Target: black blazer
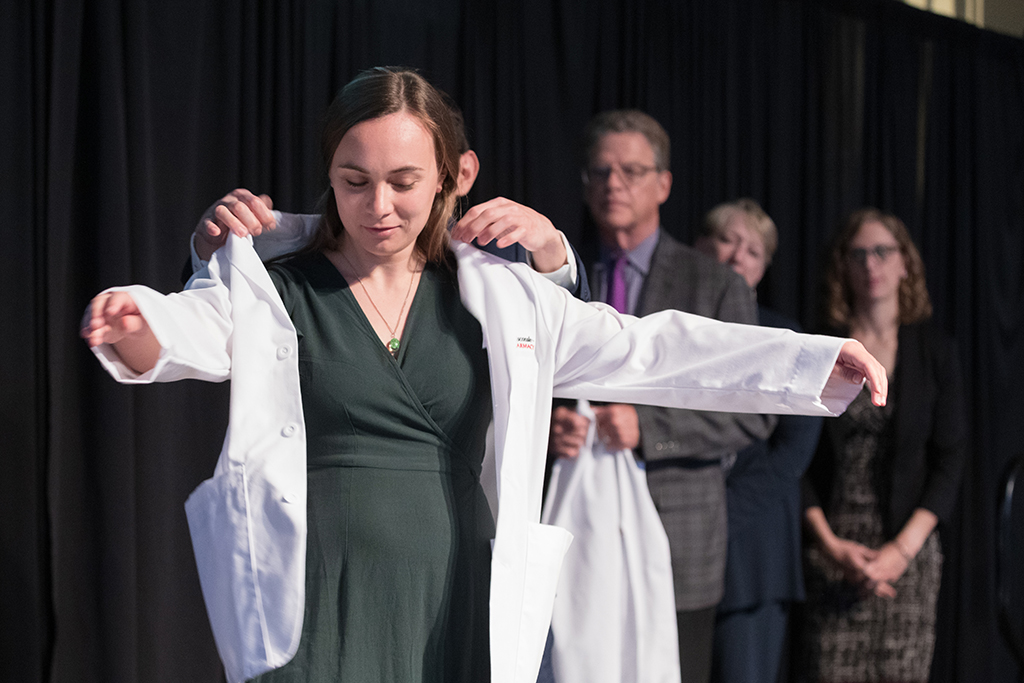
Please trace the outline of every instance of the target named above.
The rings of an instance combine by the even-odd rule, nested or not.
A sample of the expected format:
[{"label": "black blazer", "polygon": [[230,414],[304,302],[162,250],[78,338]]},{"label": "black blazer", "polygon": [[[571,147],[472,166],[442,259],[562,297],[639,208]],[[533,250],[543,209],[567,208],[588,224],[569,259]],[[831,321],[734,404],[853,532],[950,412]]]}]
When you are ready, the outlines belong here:
[{"label": "black blazer", "polygon": [[[886,537],[895,537],[917,507],[929,509],[944,523],[950,520],[959,490],[966,456],[967,430],[959,361],[952,339],[927,323],[901,326],[898,335],[897,366],[892,384],[894,405],[893,422],[895,445],[892,459],[878,465],[878,492]],[[821,506],[827,513],[835,471],[835,453],[848,435],[841,421],[830,419],[826,423],[818,450],[804,479],[804,507]]]},{"label": "black blazer", "polygon": [[[505,248],[498,248],[495,240],[482,247],[474,241],[473,244],[482,250],[512,262],[528,263],[527,249],[517,242]],[[570,242],[570,252],[567,258],[575,260],[577,272],[577,281],[575,289],[570,291],[573,296],[588,303],[591,297],[587,275],[582,259],[574,247]]]},{"label": "black blazer", "polygon": [[[767,440],[760,440],[740,451],[726,481],[728,528],[728,548],[726,560],[725,591],[718,608],[719,613],[742,610],[770,601],[802,601],[805,596],[801,554],[801,478],[814,455],[824,418],[793,415],[780,416],[777,426]],[[758,307],[760,325],[802,331],[796,322],[770,310]]]}]

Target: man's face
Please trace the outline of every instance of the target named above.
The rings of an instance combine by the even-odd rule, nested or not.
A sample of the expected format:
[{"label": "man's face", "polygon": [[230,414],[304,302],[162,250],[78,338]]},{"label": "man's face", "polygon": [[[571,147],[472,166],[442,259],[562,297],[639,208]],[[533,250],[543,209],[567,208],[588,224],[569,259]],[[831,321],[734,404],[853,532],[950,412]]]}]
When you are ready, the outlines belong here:
[{"label": "man's face", "polygon": [[671,174],[666,171],[657,171],[654,152],[645,135],[635,132],[616,132],[603,135],[593,151],[587,171],[588,180],[584,189],[585,200],[604,238],[611,240],[614,233],[621,232],[631,233],[632,241],[642,240],[657,230],[660,221],[659,207],[668,197],[671,186]]}]

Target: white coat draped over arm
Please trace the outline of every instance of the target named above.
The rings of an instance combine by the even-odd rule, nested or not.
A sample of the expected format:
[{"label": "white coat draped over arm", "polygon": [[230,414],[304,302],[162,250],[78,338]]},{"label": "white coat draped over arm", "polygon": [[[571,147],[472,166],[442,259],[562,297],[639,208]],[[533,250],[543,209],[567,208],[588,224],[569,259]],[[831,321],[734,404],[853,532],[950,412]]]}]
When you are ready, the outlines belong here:
[{"label": "white coat draped over arm", "polygon": [[[612,313],[606,306],[584,304],[522,264],[510,264],[464,244],[454,244],[462,301],[481,323],[491,373],[499,511],[492,560],[490,615],[492,680],[496,683],[535,683],[550,617],[560,564],[571,537],[565,530],[538,523],[552,395],[702,409],[775,413],[836,414],[856,395],[859,387],[826,385],[843,339],[796,335],[784,330],[725,324],[671,311],[640,319]],[[185,292],[165,296],[144,288],[128,288],[162,347],[157,365],[142,376],[129,371],[108,347],[94,349],[110,373],[123,382],[171,381],[184,378],[232,381],[228,430],[214,476],[192,492],[186,507],[204,598],[229,683],[235,683],[288,663],[298,646],[303,617],[306,531],[306,452],[297,358],[297,335],[278,294],[249,240],[232,235]]]},{"label": "white coat draped over arm", "polygon": [[500,503],[493,551],[490,606],[492,682],[533,683],[538,671],[561,563],[571,538],[567,531],[538,523],[552,396],[707,410],[832,415],[842,412],[861,387],[829,379],[844,339],[806,335],[776,329],[725,323],[670,310],[642,318],[622,315],[601,304],[584,304],[537,276],[526,265],[505,263],[456,243],[461,299],[482,325],[489,358],[494,406],[497,487]]},{"label": "white coat draped over arm", "polygon": [[185,504],[203,595],[216,643],[229,683],[239,683],[290,661],[298,647],[303,617],[306,534],[306,467],[305,434],[298,374],[297,335],[278,294],[249,239],[232,236],[183,292],[164,295],[142,286],[115,288],[130,293],[162,347],[156,366],[141,376],[125,366],[110,345],[93,348],[103,365],[117,380],[127,383],[165,382],[191,378],[217,382],[231,378],[229,425],[213,477],[198,486]]}]

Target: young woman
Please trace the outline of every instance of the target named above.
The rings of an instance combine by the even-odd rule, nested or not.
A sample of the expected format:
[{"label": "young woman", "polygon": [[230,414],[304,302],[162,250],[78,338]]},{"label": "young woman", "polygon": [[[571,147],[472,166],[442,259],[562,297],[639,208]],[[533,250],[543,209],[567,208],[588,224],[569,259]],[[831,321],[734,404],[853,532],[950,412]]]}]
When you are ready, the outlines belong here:
[{"label": "young woman", "polygon": [[[123,382],[232,379],[230,425],[215,475],[192,494],[186,506],[207,607],[229,681],[500,681],[534,682],[542,653],[559,566],[570,535],[538,521],[552,395],[712,409],[840,413],[866,376],[876,401],[883,404],[887,384],[882,370],[858,342],[718,323],[673,312],[638,320],[578,301],[522,264],[510,264],[463,244],[448,245],[447,224],[454,200],[459,154],[450,111],[439,93],[412,71],[374,68],[344,87],[328,112],[321,150],[328,180],[321,224],[310,248],[265,270],[248,241],[232,235],[186,292],[164,296],[142,287],[117,288],[96,296],[84,334],[110,372]],[[494,526],[478,480],[486,426],[493,413],[501,515]]]},{"label": "young woman", "polygon": [[835,241],[826,278],[828,322],[836,331],[860,340],[885,368],[894,389],[885,407],[873,405],[865,394],[856,398],[842,418],[826,421],[818,451],[805,478],[805,520],[812,542],[807,551],[807,600],[803,663],[809,681],[928,681],[932,655],[942,556],[935,525],[953,512],[965,457],[966,428],[957,357],[950,338],[925,323],[931,312],[922,260],[901,220],[870,207],[853,213]]}]

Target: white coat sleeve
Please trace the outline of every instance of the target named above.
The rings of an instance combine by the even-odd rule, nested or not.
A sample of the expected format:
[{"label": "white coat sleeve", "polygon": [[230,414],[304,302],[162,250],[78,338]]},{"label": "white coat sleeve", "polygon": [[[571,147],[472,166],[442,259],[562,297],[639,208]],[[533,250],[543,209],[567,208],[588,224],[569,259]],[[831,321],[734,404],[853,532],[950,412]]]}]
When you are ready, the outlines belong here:
[{"label": "white coat sleeve", "polygon": [[[832,377],[832,370],[845,339],[796,333],[789,330],[728,323],[676,311],[665,311],[640,318],[620,314],[604,304],[585,304],[566,296],[552,296],[542,310],[555,344],[554,396],[706,410],[782,414],[836,415],[842,412],[861,387]],[[547,294],[558,291],[547,287]]]},{"label": "white coat sleeve", "polygon": [[273,230],[266,230],[253,238],[254,247],[261,260],[266,261],[270,259],[297,251],[307,246],[312,239],[320,219],[318,214],[295,214],[273,211],[276,225]]},{"label": "white coat sleeve", "polygon": [[231,367],[230,341],[232,332],[231,307],[228,289],[221,276],[223,261],[215,257],[211,263],[193,277],[185,291],[166,295],[140,285],[112,288],[107,292],[122,291],[130,294],[162,347],[157,363],[150,371],[140,374],[125,365],[111,345],[105,344],[92,348],[102,365],[114,378],[123,383],[169,382],[184,379],[196,379],[218,382],[229,378]]}]

